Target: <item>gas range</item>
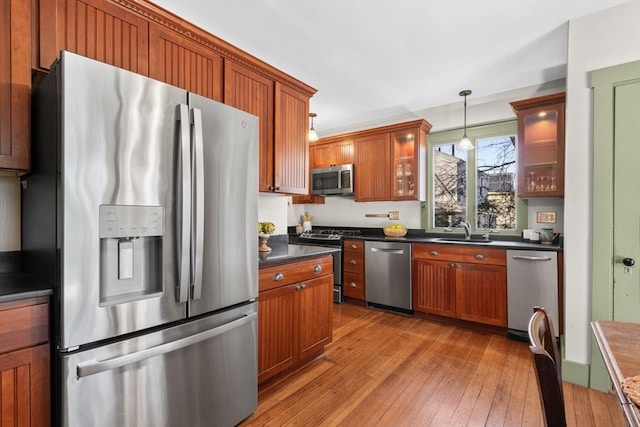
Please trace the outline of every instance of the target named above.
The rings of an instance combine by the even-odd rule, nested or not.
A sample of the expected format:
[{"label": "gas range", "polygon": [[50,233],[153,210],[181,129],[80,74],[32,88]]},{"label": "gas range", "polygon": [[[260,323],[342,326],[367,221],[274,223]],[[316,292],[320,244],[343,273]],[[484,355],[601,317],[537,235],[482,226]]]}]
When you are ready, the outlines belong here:
[{"label": "gas range", "polygon": [[361,231],[357,229],[313,229],[310,231],[303,232],[298,239],[300,243],[309,243],[333,246],[340,246],[344,237],[363,235]]}]

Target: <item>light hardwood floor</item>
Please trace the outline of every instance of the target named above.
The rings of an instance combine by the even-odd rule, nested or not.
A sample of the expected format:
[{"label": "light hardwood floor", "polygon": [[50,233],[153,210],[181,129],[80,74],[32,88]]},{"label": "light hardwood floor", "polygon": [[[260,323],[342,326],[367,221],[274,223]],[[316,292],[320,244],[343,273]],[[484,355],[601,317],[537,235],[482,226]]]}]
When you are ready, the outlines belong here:
[{"label": "light hardwood floor", "polygon": [[[271,425],[313,426],[539,426],[543,424],[535,376],[527,343],[510,340],[503,336],[347,304],[334,305],[334,338],[323,355],[288,377],[268,383],[260,389],[258,409],[241,426]],[[621,411],[613,395],[566,383],[564,387],[568,426],[626,426]]]}]

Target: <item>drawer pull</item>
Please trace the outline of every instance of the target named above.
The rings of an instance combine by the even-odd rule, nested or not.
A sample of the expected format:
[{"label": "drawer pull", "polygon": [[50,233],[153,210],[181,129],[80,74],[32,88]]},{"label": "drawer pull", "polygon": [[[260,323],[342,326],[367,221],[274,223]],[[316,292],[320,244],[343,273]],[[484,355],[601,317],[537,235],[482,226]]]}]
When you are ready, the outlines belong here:
[{"label": "drawer pull", "polygon": [[434,256],[438,256],[440,254],[435,250],[431,250],[430,253],[430,255]]},{"label": "drawer pull", "polygon": [[317,273],[319,273],[323,271],[323,269],[321,265],[316,265],[314,268],[314,272]]},{"label": "drawer pull", "polygon": [[352,259],[352,260],[349,261],[350,264],[355,265],[357,264],[357,261]]},{"label": "drawer pull", "polygon": [[356,283],[352,282],[351,281],[349,285],[351,288],[355,288],[357,287]]},{"label": "drawer pull", "polygon": [[485,259],[485,256],[481,254],[476,254],[475,257],[477,260],[481,260]]},{"label": "drawer pull", "polygon": [[355,244],[351,244],[351,248],[353,249],[357,249],[357,245]]},{"label": "drawer pull", "polygon": [[280,281],[284,280],[284,274],[280,272],[279,272],[275,274],[273,278],[274,281]]}]

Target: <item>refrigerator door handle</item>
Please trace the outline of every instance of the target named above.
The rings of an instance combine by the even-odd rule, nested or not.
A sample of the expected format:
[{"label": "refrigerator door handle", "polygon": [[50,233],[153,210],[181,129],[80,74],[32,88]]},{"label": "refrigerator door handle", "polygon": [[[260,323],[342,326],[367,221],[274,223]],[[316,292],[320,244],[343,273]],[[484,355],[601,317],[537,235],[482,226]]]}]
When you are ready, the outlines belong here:
[{"label": "refrigerator door handle", "polygon": [[178,120],[180,124],[179,134],[180,170],[180,181],[178,187],[180,193],[179,198],[181,205],[177,216],[177,227],[178,235],[180,240],[178,245],[179,249],[178,257],[179,271],[179,279],[177,291],[177,297],[179,302],[185,302],[188,300],[190,283],[190,276],[191,270],[190,265],[191,215],[191,153],[189,129],[190,128],[189,115],[189,110],[187,104],[178,104]]},{"label": "refrigerator door handle", "polygon": [[203,138],[202,117],[200,109],[195,108],[192,110],[193,126],[193,139],[194,143],[193,158],[193,170],[194,190],[193,194],[194,206],[194,222],[192,230],[193,254],[193,282],[192,299],[201,299],[203,268],[203,252],[204,230],[204,167]]},{"label": "refrigerator door handle", "polygon": [[79,363],[76,368],[77,376],[81,378],[122,367],[143,361],[152,357],[164,354],[188,347],[225,333],[253,321],[257,318],[257,312],[251,312],[240,318],[215,328],[193,335],[146,349],[141,351],[124,355],[109,359],[99,361],[94,359]]}]

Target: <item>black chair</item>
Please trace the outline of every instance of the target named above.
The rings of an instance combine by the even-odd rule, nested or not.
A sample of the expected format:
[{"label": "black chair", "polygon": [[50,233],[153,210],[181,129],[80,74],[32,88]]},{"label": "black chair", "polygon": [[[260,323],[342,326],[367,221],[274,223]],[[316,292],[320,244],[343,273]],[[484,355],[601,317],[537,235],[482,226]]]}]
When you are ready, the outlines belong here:
[{"label": "black chair", "polygon": [[561,372],[561,362],[553,325],[543,307],[534,307],[534,313],[529,322],[528,331],[530,343],[534,364],[545,425],[552,427],[561,426],[566,426],[565,410],[563,392]]}]

